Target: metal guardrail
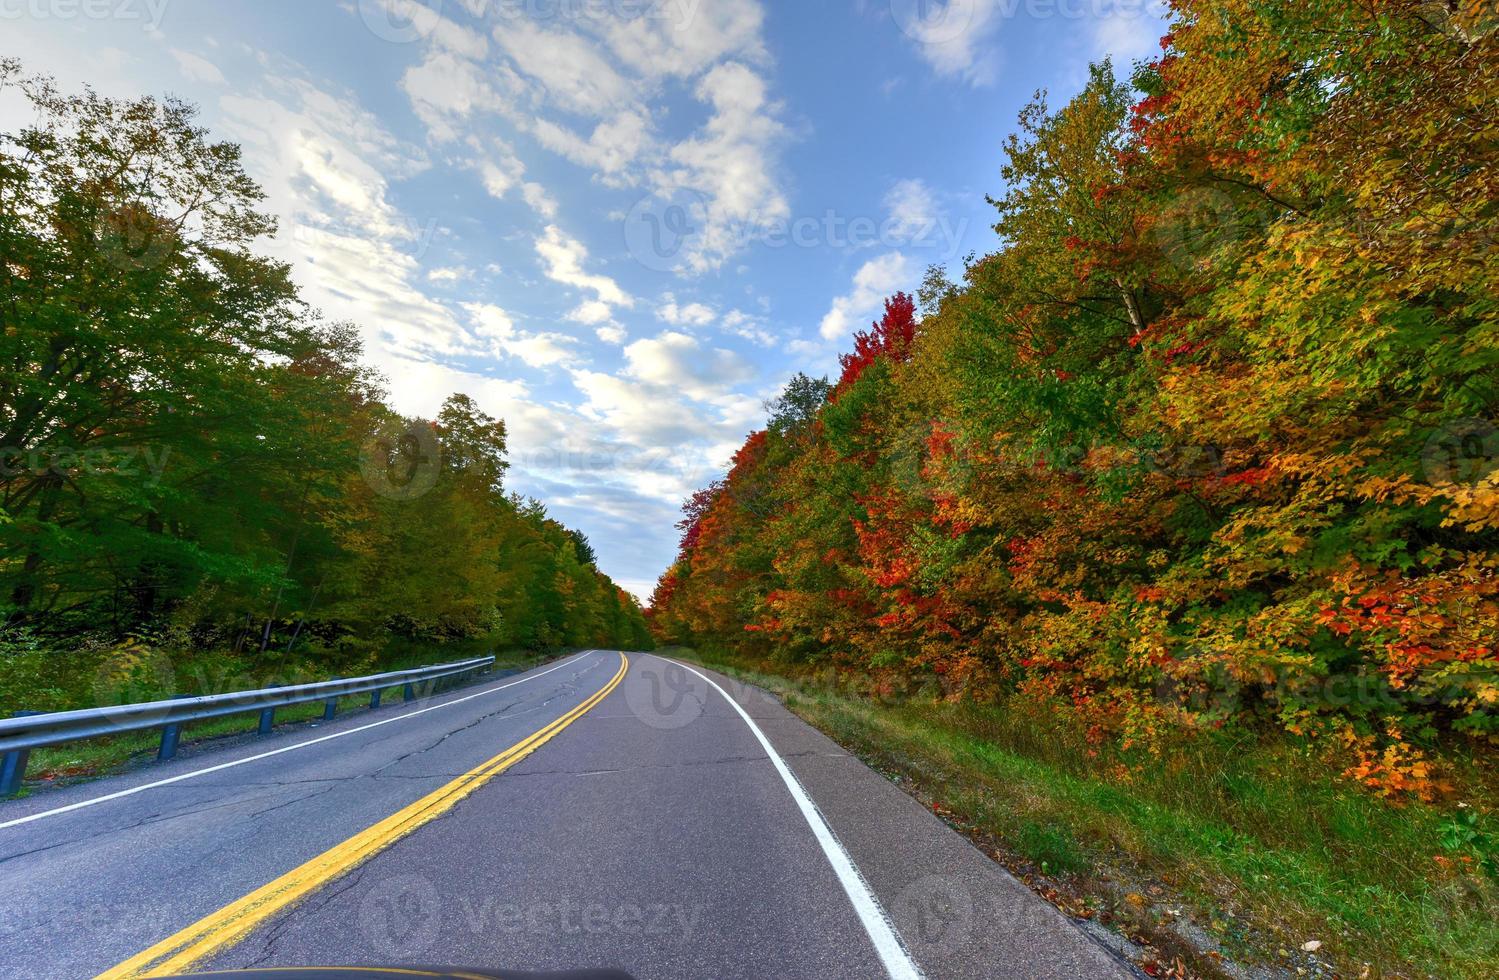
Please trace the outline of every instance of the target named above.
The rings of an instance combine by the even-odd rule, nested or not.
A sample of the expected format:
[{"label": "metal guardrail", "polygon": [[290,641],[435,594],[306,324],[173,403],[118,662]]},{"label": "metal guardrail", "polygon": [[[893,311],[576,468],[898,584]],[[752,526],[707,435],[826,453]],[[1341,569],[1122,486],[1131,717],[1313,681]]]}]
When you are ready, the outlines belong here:
[{"label": "metal guardrail", "polygon": [[163,731],[157,758],[164,761],[175,756],[183,724],[234,715],[260,712],[258,734],[270,733],[277,708],[320,701],[325,703],[323,718],[330,721],[335,715],[339,698],[369,693],[371,709],[380,707],[383,691],[403,685],[404,701],[415,700],[419,684],[429,694],[438,680],[491,669],[496,661],[494,655],[455,663],[324,682],[202,696],[186,696],[170,700],[42,714],[23,712],[0,722],[0,798],[19,792],[31,749],[62,744],[83,739],[157,729]]}]

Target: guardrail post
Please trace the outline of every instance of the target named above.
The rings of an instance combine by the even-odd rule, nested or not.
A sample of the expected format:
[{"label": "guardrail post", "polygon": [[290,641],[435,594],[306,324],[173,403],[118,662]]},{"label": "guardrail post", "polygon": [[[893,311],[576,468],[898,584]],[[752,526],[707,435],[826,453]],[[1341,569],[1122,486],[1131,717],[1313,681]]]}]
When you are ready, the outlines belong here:
[{"label": "guardrail post", "polygon": [[[16,749],[6,752],[0,759],[0,797],[14,796],[20,792],[29,758],[30,749]],[[44,714],[39,711],[15,711],[11,717],[23,717]]]},{"label": "guardrail post", "polygon": [[274,717],[276,709],[274,707],[260,710],[257,734],[262,736],[272,734],[274,723]]},{"label": "guardrail post", "polygon": [[416,697],[414,687],[411,681],[406,681],[403,687],[403,697],[405,702],[412,702]]},{"label": "guardrail post", "polygon": [[[324,707],[323,720],[328,721],[334,720],[337,709],[338,698],[334,697],[325,701]],[[330,679],[336,681],[343,679],[339,676],[336,676]]]},{"label": "guardrail post", "polygon": [[[157,756],[157,761],[168,761],[174,758],[178,749],[182,727],[182,723],[170,723],[163,727],[160,744]],[[174,699],[188,699],[194,695],[174,695]]]},{"label": "guardrail post", "polygon": [[371,692],[369,705],[370,709],[376,709],[381,706],[382,690],[378,689]]}]

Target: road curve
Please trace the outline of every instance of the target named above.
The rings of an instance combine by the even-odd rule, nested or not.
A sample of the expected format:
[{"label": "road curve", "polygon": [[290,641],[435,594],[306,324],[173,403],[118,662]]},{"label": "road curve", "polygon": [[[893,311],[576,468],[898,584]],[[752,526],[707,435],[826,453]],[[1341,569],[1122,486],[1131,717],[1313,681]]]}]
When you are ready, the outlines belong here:
[{"label": "road curve", "polygon": [[538,970],[618,968],[640,978],[1125,977],[1133,973],[916,803],[759,690],[655,657],[591,651],[520,676],[280,735],[0,806],[0,976],[74,978],[130,968],[219,970],[278,965],[387,964]]}]

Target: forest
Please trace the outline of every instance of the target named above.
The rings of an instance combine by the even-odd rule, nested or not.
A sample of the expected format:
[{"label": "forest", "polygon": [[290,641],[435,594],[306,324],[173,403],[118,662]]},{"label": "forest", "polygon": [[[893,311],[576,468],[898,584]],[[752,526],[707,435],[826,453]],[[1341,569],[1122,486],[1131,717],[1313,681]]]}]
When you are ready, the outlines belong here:
[{"label": "forest", "polygon": [[[255,174],[191,103],[68,90],[0,56],[0,97],[24,105],[29,122],[0,134],[0,717],[348,676],[492,653],[523,667],[568,649],[657,650],[769,695],[827,734],[839,752],[806,753],[830,773],[860,759],[1080,926],[1095,925],[1152,976],[1499,976],[1499,7],[1492,0],[1168,0],[1170,33],[1142,61],[1093,63],[1060,97],[1037,91],[1017,120],[963,117],[994,137],[988,185],[995,238],[885,298],[877,319],[824,361],[791,361],[812,342],[697,387],[736,405],[774,369],[764,426],[749,433],[719,478],[645,532],[678,546],[646,609],[602,571],[589,537],[519,492],[506,423],[463,392],[406,415],[360,340],[383,326],[325,316],[306,299],[316,264],[283,259],[273,173]],[[723,55],[694,89],[715,138],[742,115],[757,131],[812,135],[759,73],[772,48],[754,41]],[[775,830],[753,755],[706,768],[662,753],[657,775],[711,781],[741,825],[730,856]],[[91,755],[41,748],[36,784],[88,776],[147,755],[158,734]],[[645,816],[609,813],[673,844],[715,827],[714,811],[652,793]],[[791,333],[795,292],[778,295],[748,265],[697,274],[698,287],[760,293],[766,327]],[[695,138],[642,158],[638,185],[651,204],[682,157],[740,158]],[[718,728],[670,725],[618,694],[649,746],[713,747]],[[610,278],[584,269],[579,247],[524,282],[533,297]],[[880,119],[866,164],[874,183],[905,171],[880,142],[916,139]],[[625,213],[607,209],[590,270],[621,260]],[[571,188],[620,194],[627,171],[572,174]],[[689,75],[639,75],[631,99],[672,93]],[[543,218],[558,206],[537,179],[511,195]],[[703,725],[739,724],[675,691]],[[912,4],[926,13],[999,9],[995,4]],[[761,176],[750,167],[710,170],[726,186]],[[637,44],[630,67],[675,60]],[[848,5],[884,28],[886,4]],[[475,135],[460,145],[485,156],[502,144]],[[980,930],[1019,930],[997,915],[971,921]]]},{"label": "forest", "polygon": [[363,364],[358,326],[326,321],[300,298],[289,267],[256,251],[277,229],[236,145],[214,141],[195,121],[196,109],[173,99],[114,100],[91,92],[65,94],[13,61],[0,61],[0,87],[27,99],[35,122],[0,138],[0,710],[57,710],[124,698],[135,700],[371,672],[391,664],[435,663],[492,650],[546,651],[591,646],[639,648],[650,643],[639,604],[598,569],[586,535],[549,517],[543,504],[506,491],[506,426],[463,394],[453,394],[433,419],[404,418],[387,405],[381,379]]},{"label": "forest", "polygon": [[1000,706],[1037,705],[1126,780],[1182,744],[1293,743],[1309,768],[1396,804],[1443,800],[1458,772],[1491,771],[1499,724],[1499,39],[1493,5],[1479,2],[1178,0],[1159,57],[1122,76],[1098,63],[1081,92],[1059,107],[1038,92],[996,162],[995,251],[967,259],[960,283],[935,268],[855,340],[836,380],[796,376],[722,478],[686,502],[679,558],[660,580],[648,614],[658,641],[724,654],[769,673],[855,679],[876,695]]}]

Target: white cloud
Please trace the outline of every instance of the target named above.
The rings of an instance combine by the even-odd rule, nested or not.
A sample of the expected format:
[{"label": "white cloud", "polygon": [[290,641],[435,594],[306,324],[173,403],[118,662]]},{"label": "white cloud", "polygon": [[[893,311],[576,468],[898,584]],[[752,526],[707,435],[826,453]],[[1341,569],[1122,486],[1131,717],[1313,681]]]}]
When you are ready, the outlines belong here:
[{"label": "white cloud", "polygon": [[701,303],[694,302],[680,305],[674,295],[668,292],[664,297],[665,301],[657,310],[657,315],[662,321],[675,326],[704,326],[713,322],[717,315],[713,309]]},{"label": "white cloud", "polygon": [[[465,371],[436,361],[394,355],[384,351],[375,351],[371,361],[388,377],[403,380],[391,392],[391,406],[404,415],[434,418],[446,398],[453,393],[462,392],[475,398],[487,413],[506,420],[512,442],[515,446],[518,427],[513,419],[527,419],[530,390],[523,382]],[[535,428],[534,424],[521,430],[522,440]]]},{"label": "white cloud", "polygon": [[528,182],[523,184],[522,189],[523,198],[530,207],[541,217],[548,220],[555,218],[558,210],[558,205],[544,186],[536,182]]},{"label": "white cloud", "polygon": [[[471,139],[481,138],[481,116],[497,117],[556,155],[586,168],[606,187],[641,187],[665,201],[684,193],[701,202],[700,231],[685,246],[681,271],[698,274],[718,268],[749,241],[743,229],[786,220],[790,209],[779,183],[775,157],[788,134],[760,70],[771,63],[763,39],[765,12],[760,0],[662,0],[640,17],[552,17],[542,24],[500,11],[484,0],[464,0],[463,5],[474,17],[490,16],[495,57],[490,61],[468,35],[447,36],[447,28],[405,8],[400,12],[431,39],[423,62],[408,71],[401,85],[435,141],[453,142],[466,128]],[[523,183],[526,167],[500,158],[477,164],[491,193],[502,197],[519,184],[532,209],[550,223],[557,216],[557,202],[536,179]],[[710,112],[701,127],[674,141],[663,139],[656,128],[668,115],[666,82],[680,79]]]},{"label": "white cloud", "polygon": [[921,179],[905,179],[894,184],[886,195],[884,201],[889,217],[888,229],[894,239],[904,242],[923,237],[937,224],[940,212],[931,189]]},{"label": "white cloud", "polygon": [[705,348],[695,337],[675,331],[667,331],[653,338],[636,341],[625,348],[627,374],[641,381],[678,389],[697,399],[709,400],[727,393],[732,387],[752,379],[756,371],[750,363],[734,352],[723,348]]},{"label": "white cloud", "polygon": [[697,0],[671,0],[655,5],[657,16],[623,18],[609,22],[605,34],[612,51],[619,60],[647,78],[674,77],[692,77],[718,61],[732,56],[760,62],[767,58],[761,37],[765,12],[756,0],[712,0],[711,4]]},{"label": "white cloud", "polygon": [[257,153],[263,179],[281,182],[282,200],[307,202],[311,211],[334,210],[362,230],[381,238],[413,240],[420,234],[388,201],[389,180],[410,177],[430,166],[427,158],[390,134],[376,118],[348,96],[330,94],[301,79],[279,83],[273,94],[279,98],[228,95],[219,100],[233,135]]},{"label": "white cloud", "polygon": [[893,8],[900,28],[915,43],[918,53],[939,76],[959,79],[977,87],[992,85],[997,79],[1000,66],[999,49],[994,37],[1002,21],[1012,9],[1005,0],[948,0],[941,4],[906,0]]},{"label": "white cloud", "polygon": [[589,300],[583,302],[568,315],[570,320],[588,325],[597,325],[609,321],[612,317],[612,309],[609,304],[599,300]]},{"label": "white cloud", "polygon": [[451,142],[460,136],[458,125],[478,113],[502,110],[504,103],[502,95],[494,86],[494,81],[510,82],[506,89],[517,88],[518,82],[509,71],[486,71],[473,62],[450,51],[435,49],[429,52],[423,62],[407,70],[399,84],[435,142]]},{"label": "white cloud", "polygon": [[658,190],[666,194],[683,189],[703,195],[706,201],[700,233],[689,240],[685,262],[690,271],[702,272],[718,268],[744,244],[743,230],[786,221],[791,210],[770,163],[776,145],[785,137],[785,128],[777,117],[780,106],[769,100],[765,81],[745,64],[733,62],[716,66],[703,77],[696,89],[696,98],[710,105],[714,112],[699,134],[673,147],[668,154],[675,168],[658,177]]},{"label": "white cloud", "polygon": [[171,54],[178,64],[183,74],[192,81],[214,85],[224,85],[228,82],[219,68],[208,60],[196,54],[176,49],[171,49]]},{"label": "white cloud", "polygon": [[[471,165],[479,175],[487,192],[496,199],[502,200],[518,187],[522,199],[538,216],[547,221],[554,219],[559,206],[544,186],[537,182],[526,180],[526,168],[508,143],[498,139],[491,139],[484,155],[472,161]],[[472,140],[472,144],[479,144],[479,140]]]},{"label": "white cloud", "polygon": [[491,142],[491,148],[484,157],[476,161],[475,165],[480,175],[487,192],[497,199],[503,199],[510,190],[524,183],[525,167],[506,143],[496,140]]},{"label": "white cloud", "polygon": [[631,100],[632,86],[589,39],[577,34],[545,28],[520,18],[507,18],[494,31],[495,40],[520,71],[539,85],[532,88],[539,99],[569,111],[597,117]]},{"label": "white cloud", "polygon": [[735,335],[764,347],[772,347],[778,342],[778,338],[765,329],[755,317],[740,310],[733,310],[724,315],[720,325],[725,332]]},{"label": "white cloud", "polygon": [[546,276],[557,282],[594,293],[594,297],[599,303],[614,306],[633,307],[634,300],[611,277],[585,272],[584,265],[589,255],[582,243],[570,237],[555,225],[549,225],[535,243],[536,250],[543,263]]},{"label": "white cloud", "polygon": [[637,110],[627,110],[597,124],[587,140],[568,127],[546,119],[535,119],[530,131],[543,146],[579,165],[593,169],[616,184],[623,182],[620,176],[642,153],[651,143],[649,119]]},{"label": "white cloud", "polygon": [[307,224],[297,227],[293,235],[277,247],[297,264],[295,271],[304,299],[333,317],[351,319],[362,325],[367,341],[407,357],[457,355],[473,348],[473,338],[447,307],[434,300],[414,284],[421,273],[419,262],[395,243]]},{"label": "white cloud", "polygon": [[601,327],[596,330],[596,335],[604,342],[616,345],[623,345],[628,338],[628,332],[620,325],[612,323]]},{"label": "white cloud", "polygon": [[572,347],[577,341],[563,333],[546,333],[528,334],[506,344],[505,351],[533,368],[546,367],[570,362],[577,356]]},{"label": "white cloud", "polygon": [[426,276],[427,282],[450,284],[460,282],[471,278],[472,270],[462,266],[454,266],[450,267],[437,267],[428,271]]},{"label": "white cloud", "polygon": [[[993,85],[998,79],[1002,63],[1001,33],[1020,9],[1015,0],[900,0],[891,7],[899,28],[912,40],[920,57],[941,77],[960,80],[976,87]],[[1070,37],[1081,39],[1091,60],[1111,56],[1119,66],[1126,68],[1133,61],[1158,53],[1158,41],[1170,16],[1165,0],[1098,0],[1088,3],[1054,5],[1052,17]]]},{"label": "white cloud", "polygon": [[1127,75],[1129,66],[1135,61],[1160,55],[1159,40],[1165,30],[1165,22],[1169,15],[1166,5],[1156,0],[1146,0],[1146,3],[1118,2],[1110,4],[1092,24],[1091,36],[1094,58],[1111,57],[1118,73]]},{"label": "white cloud", "polygon": [[575,339],[563,334],[550,332],[530,333],[517,329],[510,314],[496,305],[483,303],[464,303],[464,308],[469,314],[477,335],[489,342],[490,353],[518,358],[530,367],[543,368],[570,362],[576,357]]},{"label": "white cloud", "polygon": [[[483,59],[488,53],[488,44],[483,35],[457,23],[441,13],[442,4],[412,0],[357,0],[358,12],[369,29],[384,40],[401,42],[425,38],[442,48],[472,59]],[[474,5],[465,1],[464,5],[472,10]]]},{"label": "white cloud", "polygon": [[416,285],[425,275],[418,257],[439,231],[435,224],[417,225],[390,202],[390,182],[415,175],[428,167],[427,157],[399,142],[349,96],[327,92],[302,79],[284,78],[270,83],[268,92],[224,95],[219,101],[225,135],[243,145],[247,168],[259,178],[279,219],[283,233],[267,249],[291,263],[307,300],[331,316],[352,318],[364,326],[372,356],[431,356],[472,350],[475,339],[448,308],[430,298]]},{"label": "white cloud", "polygon": [[676,383],[669,384],[587,370],[572,371],[573,384],[583,396],[582,415],[603,425],[610,443],[618,449],[623,446],[671,454],[661,461],[693,473],[686,484],[662,488],[658,474],[621,472],[621,478],[639,477],[638,490],[678,502],[701,482],[701,475],[719,468],[757,422],[762,408],[757,398],[719,393],[706,402],[685,395]]},{"label": "white cloud", "polygon": [[488,341],[494,350],[503,351],[505,344],[514,339],[516,332],[512,318],[505,310],[493,304],[475,303],[464,303],[464,308],[469,314],[478,336]]},{"label": "white cloud", "polygon": [[[675,504],[720,471],[763,414],[760,398],[734,390],[757,377],[757,368],[736,353],[704,344],[697,338],[681,332],[669,331],[625,346],[625,369],[615,375],[576,366],[571,372],[573,384],[582,397],[579,410],[583,417],[599,426],[613,454],[624,456],[614,478],[643,497]],[[599,329],[600,338],[623,343],[624,330],[608,327]]]},{"label": "white cloud", "polygon": [[914,272],[909,259],[900,252],[890,252],[865,263],[855,274],[850,292],[834,299],[829,311],[820,322],[820,335],[827,341],[844,339],[863,325],[860,321],[876,313],[884,299],[898,290],[909,288]]}]

